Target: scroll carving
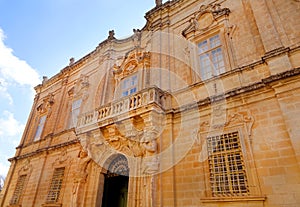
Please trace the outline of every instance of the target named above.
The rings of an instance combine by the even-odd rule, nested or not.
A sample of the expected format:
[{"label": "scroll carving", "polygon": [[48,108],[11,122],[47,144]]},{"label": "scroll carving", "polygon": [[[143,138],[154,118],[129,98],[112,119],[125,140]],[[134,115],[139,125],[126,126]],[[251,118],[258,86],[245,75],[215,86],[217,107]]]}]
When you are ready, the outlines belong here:
[{"label": "scroll carving", "polygon": [[74,86],[68,90],[68,95],[71,97],[82,97],[82,99],[83,101],[87,99],[89,95],[88,96],[89,81],[89,77],[87,75],[81,74],[78,80],[76,81]]},{"label": "scroll carving", "polygon": [[[38,105],[37,110],[40,114],[47,113],[45,112],[49,112],[52,110],[50,110],[52,106],[54,103],[54,95],[51,93],[49,93],[42,101],[42,103]],[[48,115],[50,115],[49,113]]]},{"label": "scroll carving", "polygon": [[227,116],[226,121],[222,124],[216,124],[212,123],[209,121],[204,121],[200,123],[200,129],[196,132],[193,133],[193,140],[194,138],[199,145],[200,141],[200,137],[199,134],[202,133],[206,133],[212,131],[218,130],[222,130],[226,128],[227,127],[237,126],[241,126],[245,127],[247,134],[250,138],[252,134],[252,130],[254,122],[255,121],[253,116],[248,112],[237,112],[239,113],[234,113]]},{"label": "scroll carving", "polygon": [[142,136],[143,138],[144,132],[142,131],[136,131],[135,134],[132,130],[129,137],[120,134],[120,133],[115,127],[115,135],[113,136],[104,137],[107,143],[116,150],[130,156],[139,157],[144,157],[156,152],[157,148],[157,146],[156,139],[146,140],[141,139]]},{"label": "scroll carving", "polygon": [[[150,62],[150,54],[147,52],[140,52],[132,51],[127,54],[123,60],[120,65],[115,64],[113,67],[113,73],[115,77],[116,80],[119,80],[126,76],[131,74],[135,72],[140,68],[144,69],[144,68],[148,66],[148,62]],[[136,29],[135,33],[136,37],[137,42],[140,37],[138,36],[140,35],[138,31]]]},{"label": "scroll carving", "polygon": [[222,8],[220,4],[211,4],[207,5],[201,5],[198,11],[191,19],[188,26],[182,31],[182,35],[186,37],[189,33],[192,33],[198,31],[205,31],[215,23],[219,17],[229,15],[231,9],[227,8]]}]

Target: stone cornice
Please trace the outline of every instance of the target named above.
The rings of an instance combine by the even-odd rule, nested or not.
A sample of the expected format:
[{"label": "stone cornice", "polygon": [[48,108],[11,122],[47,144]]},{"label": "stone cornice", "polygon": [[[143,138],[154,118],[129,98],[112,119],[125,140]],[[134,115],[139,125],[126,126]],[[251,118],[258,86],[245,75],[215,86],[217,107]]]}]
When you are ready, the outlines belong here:
[{"label": "stone cornice", "polygon": [[171,0],[173,1],[168,1],[159,6],[155,7],[149,11],[145,14],[145,17],[147,20],[156,14],[158,10],[159,11],[164,10],[169,8],[177,3],[182,2],[184,1],[182,0]]},{"label": "stone cornice", "polygon": [[[66,77],[72,72],[78,69],[86,64],[88,60],[92,57],[101,49],[107,45],[112,43],[115,44],[123,44],[132,41],[134,38],[135,34],[123,39],[109,38],[108,38],[100,43],[99,44],[94,50],[86,55],[80,59],[69,65],[60,70],[60,72],[55,75],[42,83],[34,87],[35,90],[38,94],[42,88],[46,88],[52,85],[56,82],[62,81],[63,78]],[[104,50],[103,55],[105,52]]]},{"label": "stone cornice", "polygon": [[240,87],[226,92],[226,93],[208,97],[204,99],[197,101],[197,103],[188,104],[183,106],[180,106],[180,108],[176,108],[169,111],[167,112],[171,112],[176,113],[192,109],[197,107],[203,107],[219,101],[220,101],[240,95],[247,93],[252,92],[256,90],[264,88],[278,81],[300,75],[300,68],[295,68],[293,69],[285,72],[270,76],[268,78],[262,79],[262,81],[246,86]]},{"label": "stone cornice", "polygon": [[8,161],[18,160],[34,156],[35,155],[45,152],[51,151],[54,150],[68,146],[73,145],[79,143],[79,140],[77,139],[75,139],[73,140],[59,144],[47,147],[42,148],[37,150],[33,152],[28,153],[23,155],[13,157],[8,159]]},{"label": "stone cornice", "polygon": [[64,68],[58,73],[46,81],[41,84],[40,84],[35,87],[34,88],[37,93],[39,93],[39,89],[40,90],[43,88],[49,87],[49,86],[54,84],[56,82],[63,81],[63,78],[69,74],[73,71],[74,71],[79,68],[83,66],[92,55],[95,51],[95,50],[80,59],[72,64]]}]

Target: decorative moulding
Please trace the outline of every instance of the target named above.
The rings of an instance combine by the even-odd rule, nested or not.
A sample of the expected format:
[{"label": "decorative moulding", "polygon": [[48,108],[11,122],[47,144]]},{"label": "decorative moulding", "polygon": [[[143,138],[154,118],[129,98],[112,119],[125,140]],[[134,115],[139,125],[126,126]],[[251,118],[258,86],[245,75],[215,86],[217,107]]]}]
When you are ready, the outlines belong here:
[{"label": "decorative moulding", "polygon": [[54,95],[51,93],[50,93],[41,101],[43,102],[39,104],[37,108],[37,111],[41,114],[45,113],[49,111],[50,111],[51,108],[54,103]]},{"label": "decorative moulding", "polygon": [[202,5],[197,12],[190,20],[189,24],[182,32],[182,36],[186,37],[191,33],[193,33],[197,31],[201,32],[205,31],[215,24],[217,23],[217,19],[222,16],[226,16],[230,13],[230,9],[228,8],[222,8],[220,4],[213,4],[211,5]]}]

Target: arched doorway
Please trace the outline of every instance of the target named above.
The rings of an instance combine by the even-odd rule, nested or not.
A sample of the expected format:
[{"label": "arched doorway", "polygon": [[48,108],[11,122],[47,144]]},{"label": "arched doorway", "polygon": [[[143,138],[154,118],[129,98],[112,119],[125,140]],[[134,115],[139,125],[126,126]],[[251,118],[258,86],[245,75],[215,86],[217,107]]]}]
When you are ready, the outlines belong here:
[{"label": "arched doorway", "polygon": [[129,172],[128,163],[126,157],[123,155],[118,155],[117,157],[113,159],[108,168],[107,173],[105,176],[104,184],[104,188],[102,202],[102,207],[127,207],[128,184],[129,178]]}]

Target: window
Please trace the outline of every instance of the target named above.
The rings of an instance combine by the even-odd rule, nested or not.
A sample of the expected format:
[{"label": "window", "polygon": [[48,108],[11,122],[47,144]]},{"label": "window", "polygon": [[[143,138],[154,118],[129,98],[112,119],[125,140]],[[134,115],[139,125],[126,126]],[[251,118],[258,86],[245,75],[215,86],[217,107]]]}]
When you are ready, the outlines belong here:
[{"label": "window", "polygon": [[65,168],[63,167],[61,168],[56,168],[54,171],[52,179],[50,186],[50,187],[46,201],[46,203],[54,203],[58,201],[62,184],[63,181]]},{"label": "window", "polygon": [[203,41],[198,44],[198,50],[200,65],[200,71],[202,80],[205,80],[218,75],[225,72],[225,67],[221,45],[219,34],[216,35],[211,37]]},{"label": "window", "polygon": [[241,149],[238,132],[231,133],[225,134],[218,136],[209,137],[207,141],[208,147],[208,156],[210,176],[210,181],[212,193],[213,196],[234,196],[247,195],[249,191],[248,188],[246,175],[245,168],[243,161]]},{"label": "window", "polygon": [[122,97],[127,96],[136,92],[137,91],[138,79],[137,75],[133,75],[131,76],[126,78],[122,80],[121,85],[121,89]]},{"label": "window", "polygon": [[80,112],[81,102],[82,104],[82,99],[78,99],[78,100],[73,101],[71,111],[69,123],[69,128],[75,127],[77,124],[78,117]]},{"label": "window", "polygon": [[27,175],[22,175],[18,178],[17,182],[16,187],[11,200],[10,204],[18,204],[19,202],[24,188],[25,182]]},{"label": "window", "polygon": [[38,125],[36,131],[34,138],[34,141],[36,141],[40,139],[42,134],[46,119],[46,115],[44,115],[40,117]]}]

